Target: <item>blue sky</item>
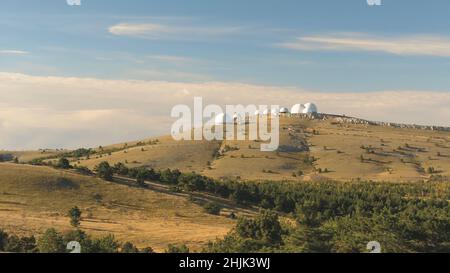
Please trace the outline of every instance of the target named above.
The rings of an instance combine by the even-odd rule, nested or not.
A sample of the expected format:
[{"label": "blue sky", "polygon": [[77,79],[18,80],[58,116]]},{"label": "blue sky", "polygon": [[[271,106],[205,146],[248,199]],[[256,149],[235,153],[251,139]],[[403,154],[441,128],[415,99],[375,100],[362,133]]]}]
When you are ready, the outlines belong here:
[{"label": "blue sky", "polygon": [[[0,21],[1,32],[0,49],[10,54],[0,54],[0,71],[16,72],[39,75],[94,77],[106,79],[129,79],[183,81],[228,81],[283,86],[295,86],[321,91],[371,91],[393,89],[450,91],[450,57],[445,54],[424,55],[417,52],[402,54],[388,52],[381,50],[366,50],[347,48],[334,50],[324,49],[307,50],[287,48],[280,45],[294,42],[297,38],[312,37],[350,39],[366,39],[396,42],[400,39],[412,40],[419,36],[431,36],[435,39],[444,39],[443,46],[450,45],[450,2],[445,0],[422,1],[400,0],[383,0],[383,6],[369,7],[364,0],[331,1],[327,0],[303,1],[274,1],[262,0],[231,1],[219,0],[163,1],[133,0],[129,1],[83,0],[81,7],[68,6],[65,0],[30,1],[26,0],[7,0],[1,2]],[[136,31],[133,27],[140,26],[144,28],[139,34],[129,34],[126,30],[118,34],[111,33],[111,27],[127,25],[130,31]],[[22,51],[27,54],[12,54],[11,51]]]},{"label": "blue sky", "polygon": [[450,0],[382,0],[382,6],[368,6],[365,0],[282,0],[166,0],[162,1],[134,0],[81,0],[81,6],[68,6],[65,0],[2,0],[0,6],[0,149],[73,148],[95,146],[169,134],[173,119],[169,116],[173,105],[192,104],[193,96],[203,96],[205,103],[275,105],[289,107],[296,103],[316,102],[320,112],[342,114],[373,120],[450,126]]}]

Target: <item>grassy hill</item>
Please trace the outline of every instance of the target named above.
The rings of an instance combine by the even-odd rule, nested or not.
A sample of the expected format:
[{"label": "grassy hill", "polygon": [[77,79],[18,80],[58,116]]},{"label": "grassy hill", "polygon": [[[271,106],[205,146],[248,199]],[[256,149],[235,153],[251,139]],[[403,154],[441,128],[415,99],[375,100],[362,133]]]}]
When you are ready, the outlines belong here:
[{"label": "grassy hill", "polygon": [[342,181],[356,179],[380,181],[417,181],[426,179],[432,175],[450,176],[450,133],[446,132],[365,124],[355,124],[339,122],[334,119],[323,120],[294,117],[282,117],[280,121],[280,149],[276,152],[260,152],[260,141],[224,141],[220,142],[194,141],[174,141],[169,135],[155,139],[103,147],[96,150],[96,155],[76,159],[72,158],[72,163],[92,168],[103,160],[114,164],[120,161],[130,167],[145,166],[157,169],[177,168],[185,172],[194,171],[214,178],[237,177],[246,180],[291,180],[296,181],[330,179]]},{"label": "grassy hill", "polygon": [[174,244],[186,244],[193,249],[199,249],[208,241],[224,235],[230,230],[235,222],[223,216],[215,216],[205,213],[202,207],[191,202],[185,197],[141,189],[44,167],[1,163],[0,168],[0,218],[1,228],[18,235],[42,234],[47,228],[53,227],[62,231],[71,229],[67,213],[70,208],[77,206],[83,210],[83,219],[81,225],[81,229],[94,236],[112,233],[121,241],[129,241],[140,247],[150,246],[158,251],[163,251],[169,243]]},{"label": "grassy hill", "polygon": [[[280,149],[274,152],[260,152],[260,141],[175,141],[169,136],[74,151],[48,150],[16,152],[12,151],[0,152],[4,162],[17,158],[21,163],[37,161],[56,162],[60,156],[68,157],[72,165],[85,166],[92,169],[102,161],[107,161],[112,165],[120,162],[132,168],[143,166],[158,169],[178,169],[185,173],[194,172],[213,178],[239,178],[243,180],[262,181],[267,180],[276,181],[289,180],[307,186],[301,182],[330,180],[335,181],[367,180],[395,182],[406,182],[428,181],[433,175],[444,181],[450,180],[450,132],[407,127],[383,126],[367,123],[342,122],[342,118],[311,119],[306,117],[280,117]],[[236,222],[226,217],[232,211],[238,214],[253,214],[255,209],[236,207],[235,203],[215,197],[208,197],[203,193],[196,193],[196,203],[188,194],[171,192],[169,186],[154,185],[146,189],[135,187],[124,181],[109,182],[88,176],[79,175],[71,171],[62,171],[48,167],[6,163],[0,163],[0,228],[18,235],[39,235],[51,226],[64,232],[71,229],[67,213],[70,208],[77,206],[83,210],[81,229],[94,236],[112,233],[121,241],[129,241],[140,247],[149,246],[161,252],[170,244],[186,244],[193,250],[201,249],[210,240],[221,238],[230,231]],[[213,202],[221,202],[225,208],[220,216],[214,216],[206,213],[199,200],[207,201],[213,198]],[[413,183],[421,186],[429,183]]]}]

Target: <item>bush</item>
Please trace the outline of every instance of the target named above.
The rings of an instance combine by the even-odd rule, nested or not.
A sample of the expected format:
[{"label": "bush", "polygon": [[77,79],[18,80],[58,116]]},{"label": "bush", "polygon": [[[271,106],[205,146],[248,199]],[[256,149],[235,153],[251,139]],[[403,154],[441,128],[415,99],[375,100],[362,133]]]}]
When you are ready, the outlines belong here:
[{"label": "bush", "polygon": [[167,250],[166,249],[165,253],[188,253],[190,252],[189,248],[185,245],[177,245],[169,244]]},{"label": "bush", "polygon": [[62,253],[66,252],[66,246],[63,239],[62,235],[52,228],[46,230],[44,234],[38,239],[37,247],[38,247],[40,253]]},{"label": "bush", "polygon": [[132,243],[128,242],[127,242],[123,244],[121,248],[121,253],[139,253],[139,252],[138,248],[133,245]]},{"label": "bush", "polygon": [[112,169],[108,162],[104,161],[99,164],[99,165],[95,167],[95,171],[96,171],[98,176],[103,179],[109,181],[111,181],[113,177],[113,167]]},{"label": "bush", "polygon": [[76,166],[75,169],[75,171],[83,175],[93,175],[93,172],[88,168],[84,166]]},{"label": "bush", "polygon": [[218,203],[212,202],[211,202],[204,204],[204,206],[203,207],[207,213],[215,215],[220,215],[222,208]]},{"label": "bush", "polygon": [[70,164],[69,160],[67,160],[67,159],[63,157],[59,159],[57,164],[56,167],[58,168],[65,169],[69,169],[73,167]]},{"label": "bush", "polygon": [[69,210],[70,224],[74,227],[79,227],[81,222],[81,217],[82,213],[80,209],[76,206]]}]

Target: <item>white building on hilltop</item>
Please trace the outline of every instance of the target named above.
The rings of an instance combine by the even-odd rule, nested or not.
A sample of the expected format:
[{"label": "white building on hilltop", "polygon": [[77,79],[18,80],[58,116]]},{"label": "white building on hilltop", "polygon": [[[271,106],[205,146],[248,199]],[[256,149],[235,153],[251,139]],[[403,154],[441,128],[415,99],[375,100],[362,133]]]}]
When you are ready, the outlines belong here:
[{"label": "white building on hilltop", "polygon": [[234,119],[227,114],[222,113],[215,115],[214,124],[217,125],[230,124],[234,123]]},{"label": "white building on hilltop", "polygon": [[304,114],[317,113],[318,111],[318,110],[317,106],[313,103],[307,103],[305,104],[296,104],[292,107],[291,112],[293,114]]},{"label": "white building on hilltop", "polygon": [[314,113],[318,113],[318,109],[316,105],[313,103],[307,103],[304,105],[305,109],[303,111],[304,114]]}]

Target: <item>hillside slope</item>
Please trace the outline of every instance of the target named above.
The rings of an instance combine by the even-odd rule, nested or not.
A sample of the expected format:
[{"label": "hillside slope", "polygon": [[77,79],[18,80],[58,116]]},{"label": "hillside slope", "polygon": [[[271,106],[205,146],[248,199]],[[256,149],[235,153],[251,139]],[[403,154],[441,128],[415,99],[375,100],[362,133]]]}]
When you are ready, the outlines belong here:
[{"label": "hillside slope", "polygon": [[[328,178],[341,181],[356,179],[380,181],[415,181],[427,179],[432,175],[439,175],[450,177],[450,132],[413,128],[405,128],[367,123],[355,123],[343,122],[342,118],[332,116],[326,119],[313,119],[306,117],[292,116],[280,118],[280,149],[276,152],[261,152],[259,141],[224,141],[220,142],[194,141],[175,141],[168,136],[158,138],[159,142],[150,145],[124,146],[124,144],[113,146],[121,148],[113,153],[102,152],[87,159],[73,160],[73,163],[91,168],[105,160],[114,163],[121,162],[131,167],[144,166],[160,169],[169,168],[173,169],[177,168],[183,171],[195,171],[214,178],[236,177],[249,180],[286,180],[301,181]],[[108,146],[102,149],[108,150]]]},{"label": "hillside slope", "polygon": [[48,228],[53,227],[62,231],[70,229],[69,220],[66,214],[70,208],[77,206],[83,210],[81,229],[95,236],[111,233],[122,241],[130,241],[140,247],[150,246],[158,251],[163,251],[169,243],[181,244],[185,243],[193,249],[199,249],[208,241],[224,235],[230,230],[234,222],[222,216],[213,216],[205,213],[202,208],[182,197],[117,184],[93,178],[60,171],[45,167],[40,167],[2,163],[0,167],[0,227],[15,234],[22,235],[40,234]]}]

